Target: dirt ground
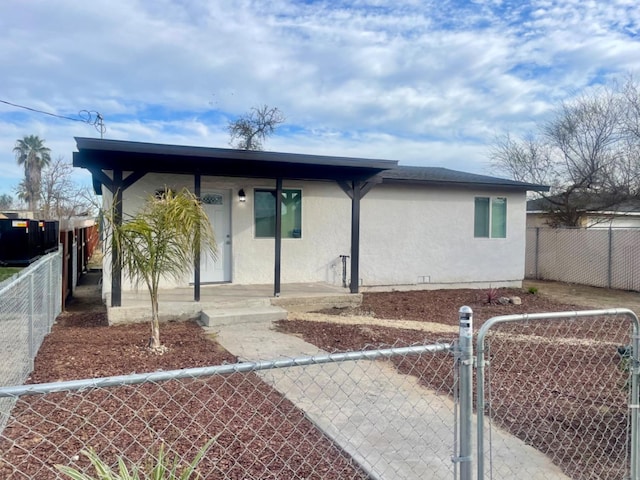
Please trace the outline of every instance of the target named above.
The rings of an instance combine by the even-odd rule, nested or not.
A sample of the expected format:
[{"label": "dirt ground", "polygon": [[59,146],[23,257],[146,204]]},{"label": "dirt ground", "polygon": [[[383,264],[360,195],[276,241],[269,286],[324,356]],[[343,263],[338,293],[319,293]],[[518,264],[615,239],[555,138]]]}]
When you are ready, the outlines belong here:
[{"label": "dirt ground", "polygon": [[552,282],[528,280],[522,285],[525,290],[531,287],[538,288],[540,294],[547,296],[561,303],[580,305],[591,309],[614,308],[629,308],[640,316],[640,292],[635,292],[602,288],[557,282]]},{"label": "dirt ground", "polygon": [[[157,420],[169,418],[178,425],[188,426],[176,433],[171,448],[177,452],[188,452],[202,445],[207,436],[220,435],[200,468],[209,478],[365,478],[358,467],[305,419],[303,413],[252,375],[232,375],[222,382],[169,382],[132,392],[123,386],[120,394],[89,396],[56,394],[55,400],[37,396],[21,397],[0,439],[0,478],[21,478],[17,470],[33,478],[57,478],[50,465],[70,462],[82,448],[92,446],[114,462],[116,453],[126,453],[129,458],[140,459],[144,448],[155,445],[160,434],[154,426]],[[321,313],[329,320],[343,318],[346,322],[295,319],[279,323],[276,328],[302,337],[327,351],[361,349],[369,346],[410,344],[452,337],[458,322],[457,309],[464,304],[473,307],[476,328],[493,315],[582,309],[600,301],[597,296],[582,297],[578,289],[565,291],[539,284],[537,296],[518,289],[500,290],[499,296],[520,296],[523,305],[488,305],[486,290],[450,290],[364,294],[363,306],[356,311],[335,310]],[[97,286],[85,277],[85,287],[78,290],[39,351],[30,383],[35,383],[203,366],[236,360],[207,337],[194,322],[178,322],[162,325],[162,341],[170,350],[162,356],[149,353],[146,347],[149,334],[147,325],[106,326],[106,313],[96,298]],[[594,412],[580,403],[578,407],[600,421],[586,425],[572,423],[576,411],[527,396],[527,392],[501,385],[506,400],[496,406],[497,418],[503,418],[503,426],[544,452],[576,478],[618,478],[619,460],[610,453],[621,448],[611,437],[625,438],[625,390],[616,387],[596,394]],[[554,346],[545,341],[521,343],[496,341],[495,350],[503,349],[505,359],[545,357],[551,359],[572,383],[559,383],[558,370],[518,372],[507,370],[506,378],[527,374],[538,382],[528,390],[547,392],[555,398],[561,390],[571,396],[595,396],[583,389],[603,368],[612,373],[611,382],[624,383],[614,346],[626,340],[605,321],[586,323],[583,330],[528,331],[530,338],[548,335],[600,341],[591,352],[604,360],[594,363],[574,356],[567,358],[561,343]],[[437,369],[441,378],[430,374],[432,365],[410,365],[406,361],[396,367],[402,372],[419,375],[420,381],[433,388],[452,384],[451,368]],[[585,463],[570,446],[566,425],[574,433],[588,433],[593,460]],[[72,425],[78,418],[68,412],[89,412],[83,421],[92,424],[91,434]],[[621,307],[630,306],[636,295],[626,293],[611,300]],[[363,321],[359,326],[348,321],[356,315]],[[179,405],[166,398],[189,398]],[[530,416],[531,405],[538,405],[535,416]],[[611,297],[610,292],[599,292],[603,300]],[[208,394],[204,400],[200,394],[204,388]],[[137,421],[144,411],[144,421]]]}]

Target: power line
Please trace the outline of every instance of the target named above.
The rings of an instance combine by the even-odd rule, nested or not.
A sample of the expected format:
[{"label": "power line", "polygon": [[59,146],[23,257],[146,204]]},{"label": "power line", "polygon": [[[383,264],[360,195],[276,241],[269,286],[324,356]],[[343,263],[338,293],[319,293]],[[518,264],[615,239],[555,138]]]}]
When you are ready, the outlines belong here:
[{"label": "power line", "polygon": [[103,117],[98,111],[81,110],[78,114],[79,118],[75,118],[57,114],[17,104],[4,100],[0,99],[0,103],[6,104],[15,107],[61,119],[85,123],[94,126],[98,132],[100,132],[102,138],[106,130]]}]

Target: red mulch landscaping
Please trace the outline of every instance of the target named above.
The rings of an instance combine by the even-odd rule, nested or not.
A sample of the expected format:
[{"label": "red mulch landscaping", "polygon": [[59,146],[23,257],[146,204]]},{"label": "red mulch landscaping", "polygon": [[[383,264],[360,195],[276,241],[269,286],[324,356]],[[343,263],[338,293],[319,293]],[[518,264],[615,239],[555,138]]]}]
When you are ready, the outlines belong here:
[{"label": "red mulch landscaping", "polygon": [[[490,415],[493,422],[547,455],[570,477],[581,480],[628,478],[628,403],[627,375],[617,354],[617,346],[630,343],[630,323],[624,318],[596,317],[583,319],[505,324],[492,328],[487,353],[489,382],[485,388],[491,399]],[[433,333],[394,328],[394,320],[402,319],[458,326],[458,309],[464,304],[473,308],[476,332],[485,321],[494,316],[527,313],[585,310],[582,306],[561,304],[544,296],[531,294],[519,289],[499,289],[499,296],[520,296],[522,305],[499,305],[486,303],[486,292],[468,289],[365,294],[362,307],[355,309],[330,309],[323,312],[337,315],[368,314],[380,319],[387,319],[388,325],[338,325],[330,323],[293,320],[277,322],[279,331],[300,335],[308,342],[328,351],[347,351],[383,345],[403,346],[417,343],[450,342],[457,339],[457,334],[444,334],[435,329]],[[450,392],[453,387],[453,369],[436,364],[437,359],[421,359],[417,365],[408,358],[393,360],[399,371],[417,376],[420,382],[434,390]],[[453,363],[450,357],[439,362]]]},{"label": "red mulch landscaping", "polygon": [[[11,418],[0,438],[0,479],[30,478],[49,479],[60,478],[52,467],[55,463],[86,467],[88,463],[84,456],[76,457],[83,448],[93,447],[107,462],[114,463],[118,455],[126,457],[130,463],[145,462],[149,451],[156,453],[163,441],[172,452],[189,461],[210,438],[217,438],[197,470],[207,479],[284,478],[366,478],[365,474],[338,448],[311,424],[297,408],[253,374],[249,373],[100,389],[20,397],[13,410]],[[237,360],[205,336],[203,331],[195,322],[177,322],[161,325],[161,339],[169,351],[162,355],[153,354],[147,348],[149,325],[105,326],[105,313],[88,312],[62,315],[38,353],[30,383],[39,383],[233,363]]]},{"label": "red mulch landscaping", "polygon": [[[137,463],[164,442],[171,451],[189,460],[209,438],[217,438],[198,470],[208,478],[308,478],[327,479],[367,477],[354,462],[312,425],[297,408],[251,373],[195,379],[21,397],[0,437],[0,478],[15,479],[29,478],[55,479],[54,464],[88,465],[84,457],[76,458],[82,448],[93,447],[112,463],[120,454]],[[627,417],[625,379],[614,346],[628,341],[627,328],[620,328],[621,321],[600,318],[586,321],[499,327],[490,342],[492,413],[495,422],[545,453],[575,479],[623,478]],[[37,383],[214,365],[237,360],[204,334],[194,322],[165,323],[161,329],[162,342],[170,349],[162,356],[147,351],[148,325],[106,326],[104,311],[86,308],[80,311],[63,314],[41,347],[29,382]],[[362,307],[356,311],[332,310],[333,314],[372,313],[379,319],[402,319],[457,325],[460,305],[473,307],[475,328],[494,315],[578,309],[518,289],[500,290],[500,296],[520,295],[523,305],[487,305],[484,291],[473,290],[446,290],[365,294]],[[388,326],[354,326],[304,321],[281,321],[276,328],[295,334],[328,351],[358,350],[370,346],[406,344],[455,339],[455,335],[398,329],[388,320]],[[397,364],[399,371],[418,375],[423,384],[448,391],[453,381],[451,357],[442,368],[412,364],[408,357]]]}]

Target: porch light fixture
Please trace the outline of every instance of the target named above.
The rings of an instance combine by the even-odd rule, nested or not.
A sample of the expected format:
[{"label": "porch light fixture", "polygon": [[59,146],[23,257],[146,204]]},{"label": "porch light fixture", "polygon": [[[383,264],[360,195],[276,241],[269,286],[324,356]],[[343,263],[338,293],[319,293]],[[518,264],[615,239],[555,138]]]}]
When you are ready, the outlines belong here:
[{"label": "porch light fixture", "polygon": [[244,189],[240,189],[238,193],[239,201],[242,203],[246,202],[246,195],[244,191]]}]

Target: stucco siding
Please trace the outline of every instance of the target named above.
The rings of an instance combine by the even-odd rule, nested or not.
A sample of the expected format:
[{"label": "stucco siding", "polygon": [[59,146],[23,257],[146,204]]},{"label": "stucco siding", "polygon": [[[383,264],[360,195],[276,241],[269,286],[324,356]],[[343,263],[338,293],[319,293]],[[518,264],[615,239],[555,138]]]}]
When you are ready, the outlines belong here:
[{"label": "stucco siding", "polygon": [[[333,284],[341,284],[342,274],[339,255],[350,253],[350,232],[351,202],[344,192],[335,184],[327,182],[284,181],[283,188],[302,189],[302,238],[286,238],[282,239],[281,262],[281,282],[325,282]],[[234,249],[234,282],[244,284],[274,282],[274,240],[270,238],[256,238],[253,218],[253,188],[273,187],[273,182],[254,182],[249,184],[243,187],[247,196],[246,203],[236,205],[233,213],[234,223],[233,245]]]},{"label": "stucco siding", "polygon": [[[521,281],[524,274],[525,228],[525,195],[490,191],[455,190],[412,186],[394,186],[382,185],[374,188],[362,202],[362,211],[360,283],[364,286],[387,285],[485,283],[497,282],[512,283]],[[474,200],[476,196],[494,196],[507,197],[507,238],[474,238]]]},{"label": "stucco siding", "polygon": [[[338,285],[342,284],[342,266],[339,255],[350,254],[351,201],[336,183],[327,182],[284,181],[283,188],[302,189],[302,238],[286,238],[282,240],[281,277],[283,283],[322,282]],[[233,283],[244,284],[263,284],[273,282],[275,250],[273,238],[256,238],[254,220],[254,189],[275,188],[275,181],[237,178],[202,177],[201,188],[203,194],[209,191],[229,191],[231,212],[231,278]],[[124,192],[123,201],[125,216],[137,211],[142,207],[147,196],[166,186],[176,189],[185,187],[193,189],[193,177],[185,175],[166,175],[149,173]],[[111,258],[107,252],[104,261],[105,271],[103,288],[105,293],[110,291],[111,282],[110,269]],[[162,280],[161,289],[176,286],[186,286],[194,279],[191,272],[182,281]],[[122,290],[131,290],[136,287],[124,275]],[[111,194],[103,192],[103,203],[106,209],[111,203]],[[237,195],[240,188],[246,192],[246,202],[240,202]]]},{"label": "stucco siding", "polygon": [[[524,276],[525,246],[525,194],[465,189],[448,189],[409,185],[376,185],[361,201],[360,284],[364,286],[421,286],[473,284],[518,284]],[[282,243],[281,283],[322,282],[338,285],[342,284],[342,264],[339,255],[351,255],[351,200],[335,182],[288,181],[283,182],[284,189],[300,189],[302,193],[302,238],[284,238]],[[231,282],[241,284],[266,284],[274,281],[274,240],[270,238],[256,238],[254,219],[254,188],[275,188],[275,181],[243,178],[202,177],[202,194],[211,191],[228,191],[230,204]],[[474,200],[476,196],[507,196],[507,235],[505,239],[474,238]],[[147,174],[123,193],[124,216],[141,208],[146,197],[165,185],[177,189],[184,187],[193,189],[193,177],[188,175]],[[163,280],[162,287],[186,286],[194,279],[191,273],[179,282]],[[104,291],[110,291],[110,256],[105,255]],[[111,195],[105,191],[102,196],[106,207],[111,203]],[[237,195],[240,188],[246,193],[246,202],[240,202]],[[123,290],[134,287],[123,277]]]},{"label": "stucco siding", "polygon": [[[178,190],[184,188],[193,189],[193,177],[186,175],[165,175],[154,173],[149,173],[123,192],[123,220],[126,221],[128,217],[141,209],[148,196],[153,194],[158,190],[166,187]],[[111,252],[107,247],[103,260],[103,297],[111,292]],[[177,282],[173,280],[161,279],[159,288],[171,288],[177,286],[187,286],[194,276],[191,274],[184,277],[182,281]],[[122,285],[122,290],[146,290],[146,286],[142,284],[136,286],[123,270]],[[112,204],[112,194],[103,186],[102,193],[104,210],[109,212]],[[125,179],[130,172],[124,172],[123,176]]]}]

